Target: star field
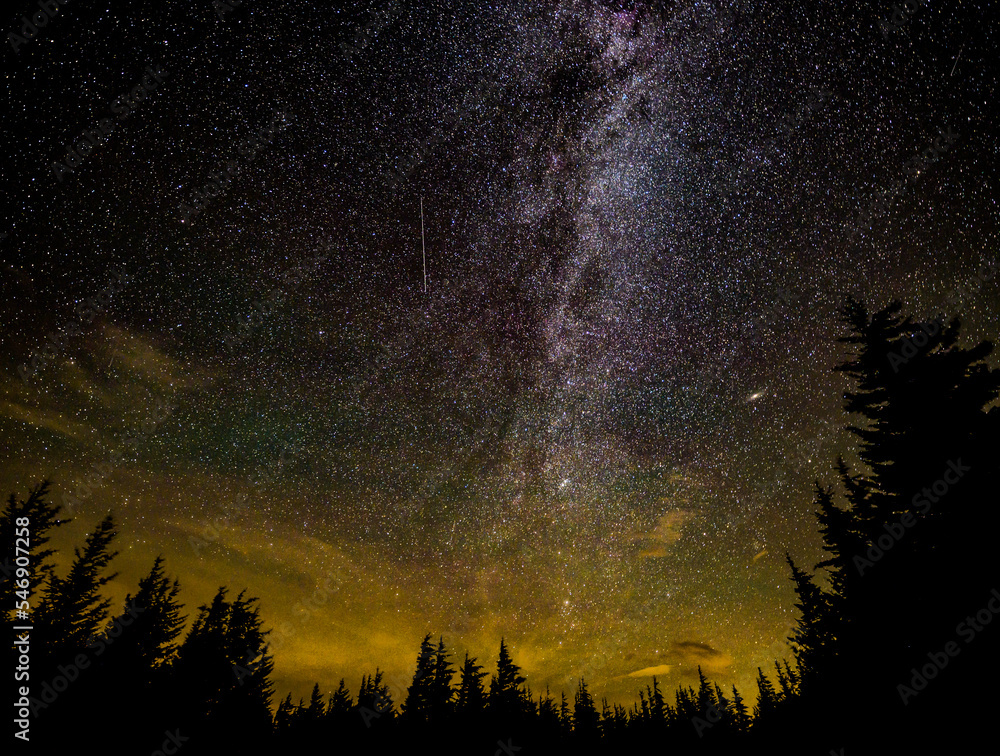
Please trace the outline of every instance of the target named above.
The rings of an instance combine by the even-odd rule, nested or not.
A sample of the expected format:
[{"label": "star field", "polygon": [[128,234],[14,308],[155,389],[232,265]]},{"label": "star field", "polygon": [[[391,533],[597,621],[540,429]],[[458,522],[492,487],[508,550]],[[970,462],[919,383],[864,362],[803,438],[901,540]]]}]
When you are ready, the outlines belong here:
[{"label": "star field", "polygon": [[[758,668],[787,653],[784,637],[796,617],[784,553],[809,566],[820,559],[811,481],[831,482],[834,457],[853,454],[842,410],[838,308],[849,294],[877,304],[897,297],[916,315],[959,312],[972,340],[996,337],[996,281],[968,284],[996,251],[993,28],[978,2],[921,7],[897,29],[891,5],[555,2],[479,4],[407,1],[343,7],[247,0],[222,13],[211,5],[70,4],[16,51],[7,44],[2,329],[4,395],[0,420],[5,490],[21,492],[45,476],[80,502],[60,541],[62,559],[109,508],[122,522],[117,600],[162,552],[190,613],[222,584],[260,596],[263,615],[276,634],[276,689],[298,695],[382,668],[406,685],[425,631],[492,663],[502,634],[533,687],[571,690],[584,674],[596,699],[629,703],[653,673],[669,690],[703,670],[722,684],[749,688]],[[53,167],[104,117],[115,126],[69,173]],[[167,73],[123,118],[111,107],[157,65]],[[88,321],[78,309],[107,286],[119,268],[126,279]],[[32,367],[51,333],[67,335]],[[426,293],[421,245],[421,199],[426,247]]]}]

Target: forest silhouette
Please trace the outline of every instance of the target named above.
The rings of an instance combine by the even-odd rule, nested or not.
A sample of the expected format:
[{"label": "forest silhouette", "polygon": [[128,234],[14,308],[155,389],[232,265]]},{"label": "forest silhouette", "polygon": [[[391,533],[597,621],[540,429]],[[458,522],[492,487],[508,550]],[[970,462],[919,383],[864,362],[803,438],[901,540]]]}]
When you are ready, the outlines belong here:
[{"label": "forest silhouette", "polygon": [[[116,524],[109,513],[76,550],[66,575],[56,575],[49,543],[54,529],[66,524],[45,480],[20,500],[12,493],[0,516],[4,638],[16,638],[14,607],[26,593],[31,594],[30,751],[49,754],[91,743],[129,754],[399,753],[409,751],[454,754],[614,753],[621,751],[700,753],[931,753],[992,739],[998,665],[990,605],[1000,608],[996,561],[1000,371],[988,367],[991,342],[961,347],[959,321],[914,322],[896,302],[873,314],[853,299],[841,310],[850,358],[838,367],[854,386],[845,395],[845,426],[857,439],[857,463],[831,459],[831,482],[812,491],[825,559],[808,569],[786,554],[799,619],[788,641],[792,656],[758,672],[756,691],[724,690],[699,671],[698,688],[682,685],[670,695],[654,676],[631,707],[595,701],[584,679],[572,693],[533,692],[502,638],[493,672],[477,658],[456,659],[442,639],[427,635],[417,651],[415,675],[401,700],[394,700],[381,669],[363,677],[355,695],[344,680],[325,697],[318,682],[309,700],[275,699],[272,658],[257,599],[222,587],[187,627],[178,581],[170,578],[159,556],[122,607],[114,607],[101,590],[112,578]],[[15,580],[15,532],[24,518],[31,520],[30,577],[26,585]],[[20,647],[13,645],[11,670],[16,667]]]}]

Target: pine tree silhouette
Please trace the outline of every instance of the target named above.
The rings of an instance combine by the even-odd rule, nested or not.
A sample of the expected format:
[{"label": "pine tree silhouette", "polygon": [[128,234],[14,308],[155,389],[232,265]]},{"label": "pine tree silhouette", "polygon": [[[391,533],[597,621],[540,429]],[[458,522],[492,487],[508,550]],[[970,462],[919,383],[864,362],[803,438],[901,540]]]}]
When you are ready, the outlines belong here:
[{"label": "pine tree silhouette", "polygon": [[733,695],[733,700],[731,708],[733,713],[733,719],[734,729],[739,733],[745,733],[749,732],[751,722],[749,712],[735,685],[732,687]]},{"label": "pine tree silhouette", "polygon": [[756,728],[766,723],[768,717],[773,716],[777,710],[778,698],[772,683],[765,675],[760,667],[758,667],[758,676],[756,680],[758,691],[758,698],[754,708],[753,726]]},{"label": "pine tree silhouette", "polygon": [[429,709],[431,720],[440,727],[451,717],[455,692],[452,688],[452,682],[454,675],[454,670],[450,663],[444,644],[443,638],[439,638],[439,643],[434,656],[432,677],[429,692]]},{"label": "pine tree silhouette", "polygon": [[496,675],[491,679],[488,700],[488,707],[492,716],[499,721],[515,721],[520,708],[520,700],[519,687],[525,682],[525,678],[520,674],[520,667],[514,663],[505,644],[505,640],[501,638]]},{"label": "pine tree silhouette", "polygon": [[181,633],[186,619],[181,613],[182,609],[178,600],[180,586],[176,578],[172,583],[165,575],[162,556],[157,556],[148,575],[140,580],[136,595],[127,594],[122,612],[112,620],[111,627],[118,626],[122,628],[120,637],[107,645],[109,664],[112,660],[121,668],[130,670],[139,677],[140,684],[147,687],[153,685],[155,673],[166,668],[176,655],[178,647],[175,642]]},{"label": "pine tree silhouette", "polygon": [[295,712],[296,708],[291,699],[291,692],[286,697],[279,705],[275,713],[274,720],[275,731],[278,736],[285,737],[289,736],[292,730],[292,726],[295,719]]},{"label": "pine tree silhouette", "polygon": [[475,657],[470,658],[467,652],[460,674],[460,682],[456,706],[457,711],[461,714],[464,720],[474,719],[483,713],[486,702],[486,695],[482,680],[487,674],[482,666],[478,665]]},{"label": "pine tree silhouette", "polygon": [[697,669],[698,670],[699,686],[697,694],[697,704],[699,712],[703,715],[717,706],[717,702],[712,688],[699,665]]},{"label": "pine tree silhouette", "polygon": [[112,515],[108,514],[87,537],[83,549],[74,549],[74,559],[65,578],[51,574],[45,587],[41,601],[34,616],[36,647],[38,652],[34,660],[37,670],[44,675],[53,675],[56,665],[76,656],[103,627],[108,618],[111,600],[101,595],[101,590],[117,573],[106,574],[105,570],[118,552],[109,549],[117,533]]},{"label": "pine tree silhouette", "polygon": [[574,701],[573,724],[573,734],[579,738],[590,739],[599,734],[599,722],[600,718],[591,695],[583,678],[579,682]]},{"label": "pine tree silhouette", "polygon": [[304,708],[304,721],[315,723],[319,723],[325,714],[326,708],[320,688],[319,683],[315,683],[313,688],[308,705]]},{"label": "pine tree silhouette", "polygon": [[170,668],[178,649],[176,642],[182,631],[185,620],[178,601],[179,583],[168,579],[163,568],[163,557],[157,557],[149,573],[140,580],[136,595],[127,594],[123,608],[87,647],[94,650],[93,669],[82,682],[92,684],[87,693],[89,706],[81,714],[92,720],[101,717],[131,742],[146,742],[172,724],[162,720],[163,696]]},{"label": "pine tree silhouette", "polygon": [[569,704],[565,692],[561,692],[561,700],[559,710],[559,718],[563,734],[568,736],[572,731],[572,718],[570,712]]},{"label": "pine tree silhouette", "polygon": [[210,605],[201,607],[189,633],[179,648],[176,661],[171,668],[170,697],[170,716],[184,729],[208,743],[225,741],[232,749],[248,748],[251,744],[265,740],[271,731],[272,719],[270,704],[273,688],[270,678],[273,668],[273,660],[269,653],[256,599],[248,598],[242,591],[232,603],[226,600],[227,589],[219,588]]},{"label": "pine tree silhouette", "polygon": [[[809,576],[792,569],[802,616],[793,639],[802,692],[808,699],[816,726],[838,708],[859,739],[866,728],[890,729],[893,720],[922,747],[928,744],[917,733],[942,718],[941,707],[953,705],[954,697],[939,699],[934,717],[918,717],[913,713],[947,688],[943,684],[905,711],[896,686],[926,654],[954,637],[956,620],[990,592],[994,579],[989,561],[993,532],[999,524],[997,508],[987,505],[1000,483],[992,451],[1000,434],[1000,411],[991,406],[1000,391],[1000,373],[982,362],[993,348],[987,341],[966,349],[958,346],[960,323],[918,323],[900,316],[897,302],[870,316],[861,304],[850,300],[841,313],[852,332],[840,340],[856,350],[838,369],[854,380],[856,388],[845,393],[845,410],[856,418],[847,429],[856,437],[863,470],[851,470],[841,458],[835,464],[847,506],[835,505],[832,491],[817,487],[818,518],[827,556],[817,567],[829,571],[829,592],[818,589]],[[986,656],[978,672],[996,672],[996,665]],[[868,683],[859,691],[857,679]]]},{"label": "pine tree silhouette", "polygon": [[560,720],[559,711],[551,694],[548,686],[546,686],[545,695],[539,697],[539,703],[538,707],[539,715],[539,726],[541,731],[548,737],[558,736],[560,729]]},{"label": "pine tree silhouette", "polygon": [[338,687],[330,697],[326,714],[327,719],[331,722],[334,730],[342,729],[350,717],[350,714],[353,707],[353,699],[349,691],[346,686],[344,678],[340,678]]},{"label": "pine tree silhouette", "polygon": [[422,641],[417,660],[417,667],[405,699],[401,706],[402,715],[405,721],[416,724],[426,724],[430,715],[432,700],[432,690],[434,683],[435,659],[435,652],[429,632]]},{"label": "pine tree silhouette", "polygon": [[[30,490],[27,499],[18,501],[12,492],[7,503],[0,512],[0,601],[0,620],[8,623],[15,606],[15,591],[33,594],[52,576],[54,567],[52,560],[55,550],[46,546],[51,537],[50,531],[71,521],[60,517],[61,507],[47,501],[50,491],[50,481],[44,481]],[[27,588],[18,587],[16,579],[16,546],[24,548],[27,543],[27,560],[31,567],[28,571]],[[6,625],[1,624],[5,638],[12,637]],[[19,530],[24,540],[19,543],[16,539]]]},{"label": "pine tree silhouette", "polygon": [[650,713],[654,725],[659,728],[664,727],[667,723],[668,708],[666,704],[656,677],[657,676],[653,676],[653,685],[650,697]]}]

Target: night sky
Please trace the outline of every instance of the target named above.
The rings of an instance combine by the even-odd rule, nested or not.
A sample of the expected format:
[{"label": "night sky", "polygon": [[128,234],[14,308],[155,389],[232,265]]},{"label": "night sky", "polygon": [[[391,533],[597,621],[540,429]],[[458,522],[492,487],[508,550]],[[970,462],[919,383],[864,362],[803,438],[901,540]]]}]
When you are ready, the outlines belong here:
[{"label": "night sky", "polygon": [[398,705],[426,631],[493,670],[502,635],[533,688],[572,691],[583,674],[596,698],[630,704],[654,675],[668,691],[706,675],[753,698],[756,668],[789,653],[783,639],[797,616],[785,552],[810,569],[821,557],[811,481],[833,484],[832,459],[852,452],[843,414],[839,307],[850,294],[877,308],[898,297],[915,316],[960,313],[971,342],[999,334],[997,280],[974,275],[997,256],[996,153],[997,54],[986,5],[955,0],[894,14],[891,3],[384,2],[352,5],[246,0],[239,5],[193,3],[69,2],[29,39],[19,31],[38,4],[21,3],[4,17],[5,77],[0,322],[0,480],[4,497],[51,477],[55,502],[75,496],[74,521],[59,531],[60,565],[109,509],[121,523],[112,596],[121,601],[161,553],[190,616],[223,585],[258,596],[274,641],[276,694],[297,696],[384,668]]}]

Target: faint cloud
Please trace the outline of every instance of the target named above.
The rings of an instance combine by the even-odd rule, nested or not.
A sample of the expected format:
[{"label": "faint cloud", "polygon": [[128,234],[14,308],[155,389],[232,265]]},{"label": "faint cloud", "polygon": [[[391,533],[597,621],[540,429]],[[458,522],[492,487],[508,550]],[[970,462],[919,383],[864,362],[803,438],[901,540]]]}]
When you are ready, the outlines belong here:
[{"label": "faint cloud", "polygon": [[79,440],[89,437],[92,433],[91,427],[84,423],[71,420],[62,413],[55,410],[29,407],[11,402],[0,403],[0,417],[7,418],[30,426],[47,430],[58,436],[64,436],[72,439]]},{"label": "faint cloud", "polygon": [[668,555],[668,548],[680,540],[684,526],[696,517],[696,511],[688,509],[675,509],[662,514],[658,519],[655,527],[651,532],[634,536],[636,540],[648,543],[639,554],[640,557],[662,557]]},{"label": "faint cloud", "polygon": [[627,676],[632,678],[651,677],[655,675],[666,675],[670,673],[671,669],[671,665],[659,665],[648,667],[628,673]]},{"label": "faint cloud", "polygon": [[693,641],[680,641],[672,644],[671,655],[678,660],[678,664],[693,668],[700,666],[705,674],[721,674],[727,672],[733,663],[733,657],[704,643]]}]

